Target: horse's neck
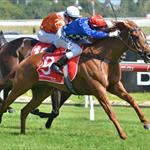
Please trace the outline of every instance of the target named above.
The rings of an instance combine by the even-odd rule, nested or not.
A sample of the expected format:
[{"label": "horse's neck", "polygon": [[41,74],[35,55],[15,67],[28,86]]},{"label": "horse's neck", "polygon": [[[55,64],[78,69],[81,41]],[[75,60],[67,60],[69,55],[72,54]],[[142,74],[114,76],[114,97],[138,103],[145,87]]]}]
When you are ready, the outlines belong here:
[{"label": "horse's neck", "polygon": [[[113,38],[108,38],[103,40],[97,41],[96,42],[96,43],[92,45],[94,46],[86,47],[83,52],[84,54],[85,55],[90,56],[94,58],[103,59],[105,59],[109,61],[118,61],[120,57],[124,52],[126,49],[126,45],[118,38],[113,37],[115,38]],[[125,40],[126,40],[126,36],[122,36],[121,38]]]}]

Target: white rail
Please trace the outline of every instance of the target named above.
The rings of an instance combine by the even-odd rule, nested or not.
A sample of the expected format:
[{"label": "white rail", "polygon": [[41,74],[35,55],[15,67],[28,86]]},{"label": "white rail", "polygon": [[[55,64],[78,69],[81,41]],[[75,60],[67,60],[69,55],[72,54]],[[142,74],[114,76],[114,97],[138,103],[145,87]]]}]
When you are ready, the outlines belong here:
[{"label": "white rail", "polygon": [[15,35],[7,34],[9,35],[4,35],[4,36],[8,42],[9,41],[19,38],[24,37],[31,37],[37,39],[37,35],[36,34],[32,35],[34,34],[23,34]]},{"label": "white rail", "polygon": [[[42,19],[27,20],[23,19],[25,20],[0,20],[0,26],[40,26],[40,25],[42,21]],[[127,19],[130,20],[134,21],[139,27],[150,27],[150,20],[149,18],[145,18],[144,16],[144,18],[138,17],[131,17],[129,18],[117,18],[117,20],[123,20]],[[110,24],[111,24],[112,19],[113,20],[116,20],[115,18],[105,18],[107,23]]]},{"label": "white rail", "polygon": [[[17,38],[24,37],[29,37],[36,38],[37,40],[37,35],[35,34],[23,34],[15,35],[11,34],[13,35],[9,34],[8,35],[4,35],[7,40],[9,41],[13,40]],[[147,39],[149,44],[150,44],[150,35],[147,35]]]}]

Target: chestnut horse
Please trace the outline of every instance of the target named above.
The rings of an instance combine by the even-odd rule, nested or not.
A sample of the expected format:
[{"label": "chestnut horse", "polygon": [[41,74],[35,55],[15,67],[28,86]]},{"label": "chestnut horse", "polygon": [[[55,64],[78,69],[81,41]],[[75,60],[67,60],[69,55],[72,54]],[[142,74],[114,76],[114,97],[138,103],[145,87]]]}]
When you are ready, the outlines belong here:
[{"label": "chestnut horse", "polygon": [[[143,113],[135,101],[128,93],[123,86],[120,80],[121,78],[121,70],[119,64],[119,59],[122,54],[129,49],[142,57],[145,62],[150,62],[150,48],[147,42],[146,37],[142,31],[134,22],[130,21],[120,21],[114,23],[114,27],[120,31],[120,35],[118,37],[114,37],[108,38],[101,40],[96,39],[93,45],[85,47],[82,54],[80,58],[77,74],[75,78],[72,82],[73,86],[78,94],[83,95],[94,95],[102,106],[105,111],[110,119],[114,124],[122,140],[127,138],[126,134],[121,127],[115,114],[112,109],[107,96],[107,91],[118,96],[128,102],[135,110],[140,120],[144,125],[144,129],[150,129],[150,125],[148,121]],[[3,112],[7,109],[10,104],[18,97],[23,94],[30,89],[32,90],[32,98],[30,102],[21,110],[21,133],[25,134],[25,129],[26,119],[28,115],[32,110],[40,105],[44,99],[48,97],[52,92],[53,87],[60,89],[66,93],[66,98],[70,96],[71,94],[65,86],[61,84],[51,83],[44,81],[38,81],[38,74],[36,70],[41,63],[41,59],[46,52],[28,57],[19,64],[13,82],[13,87],[9,95],[0,108],[1,120],[2,121]],[[66,99],[65,98],[61,102],[61,106]]]}]

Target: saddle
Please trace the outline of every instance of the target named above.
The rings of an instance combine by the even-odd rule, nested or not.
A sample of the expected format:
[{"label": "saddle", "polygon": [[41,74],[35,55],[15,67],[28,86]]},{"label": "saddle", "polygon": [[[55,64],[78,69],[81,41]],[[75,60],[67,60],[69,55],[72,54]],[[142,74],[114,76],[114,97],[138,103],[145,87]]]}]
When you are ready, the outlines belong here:
[{"label": "saddle", "polygon": [[[55,72],[51,70],[51,65],[58,60],[65,54],[66,50],[67,49],[62,48],[58,48],[58,49],[53,52],[55,53],[45,53],[42,58],[42,62],[38,68],[37,67],[38,76],[40,81],[47,81],[51,83],[64,84],[66,83],[65,79],[66,77],[70,79],[71,82],[75,77],[77,73],[79,58],[81,56],[78,56],[72,59],[67,62],[67,66],[63,67],[62,68],[63,73],[64,71],[64,76],[62,76]],[[46,48],[51,46],[51,44],[38,42],[33,48],[31,54],[34,55],[43,52]],[[67,69],[64,69],[65,68]]]}]

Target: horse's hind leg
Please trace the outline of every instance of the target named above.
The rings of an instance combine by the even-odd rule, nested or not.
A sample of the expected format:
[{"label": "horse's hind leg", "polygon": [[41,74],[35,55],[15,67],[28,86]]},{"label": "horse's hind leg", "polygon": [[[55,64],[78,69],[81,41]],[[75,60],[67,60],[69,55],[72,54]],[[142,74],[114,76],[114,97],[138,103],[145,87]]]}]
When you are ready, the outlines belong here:
[{"label": "horse's hind leg", "polygon": [[114,94],[128,102],[135,110],[140,119],[143,124],[144,122],[144,127],[145,129],[149,129],[150,131],[150,125],[144,114],[141,110],[138,105],[135,101],[128,93],[125,89],[122,83],[121,82],[117,82],[119,83],[115,85],[114,86],[109,88],[109,93],[110,91],[113,95]]},{"label": "horse's hind leg", "polygon": [[64,103],[70,96],[72,94],[65,92],[61,91],[56,89],[53,90],[55,91],[53,91],[51,96],[52,104],[52,111],[45,125],[46,128],[50,128],[52,123],[55,117],[56,118],[59,114],[59,110],[60,108]]},{"label": "horse's hind leg", "polygon": [[57,89],[54,88],[52,91],[51,97],[52,105],[52,111],[53,112],[49,113],[42,112],[36,109],[31,111],[31,115],[32,114],[39,116],[41,118],[50,118],[48,117],[53,118],[55,118],[58,114],[59,113],[57,109],[58,109],[58,106],[61,100],[61,91]]},{"label": "horse's hind leg", "polygon": [[40,85],[38,86],[37,86],[33,88],[32,89],[32,93],[33,95],[31,100],[21,111],[21,133],[24,134],[25,134],[25,130],[26,118],[30,112],[41,104],[44,99],[46,99],[51,93],[52,88],[48,86],[44,85],[45,86]]},{"label": "horse's hind leg", "polygon": [[10,93],[6,99],[7,100],[5,100],[2,102],[2,106],[0,108],[0,124],[2,120],[2,116],[3,114],[8,108],[16,99],[27,91],[27,89],[25,87],[21,89],[20,87],[22,86],[21,82],[18,82],[18,84],[14,84],[14,86]]}]

